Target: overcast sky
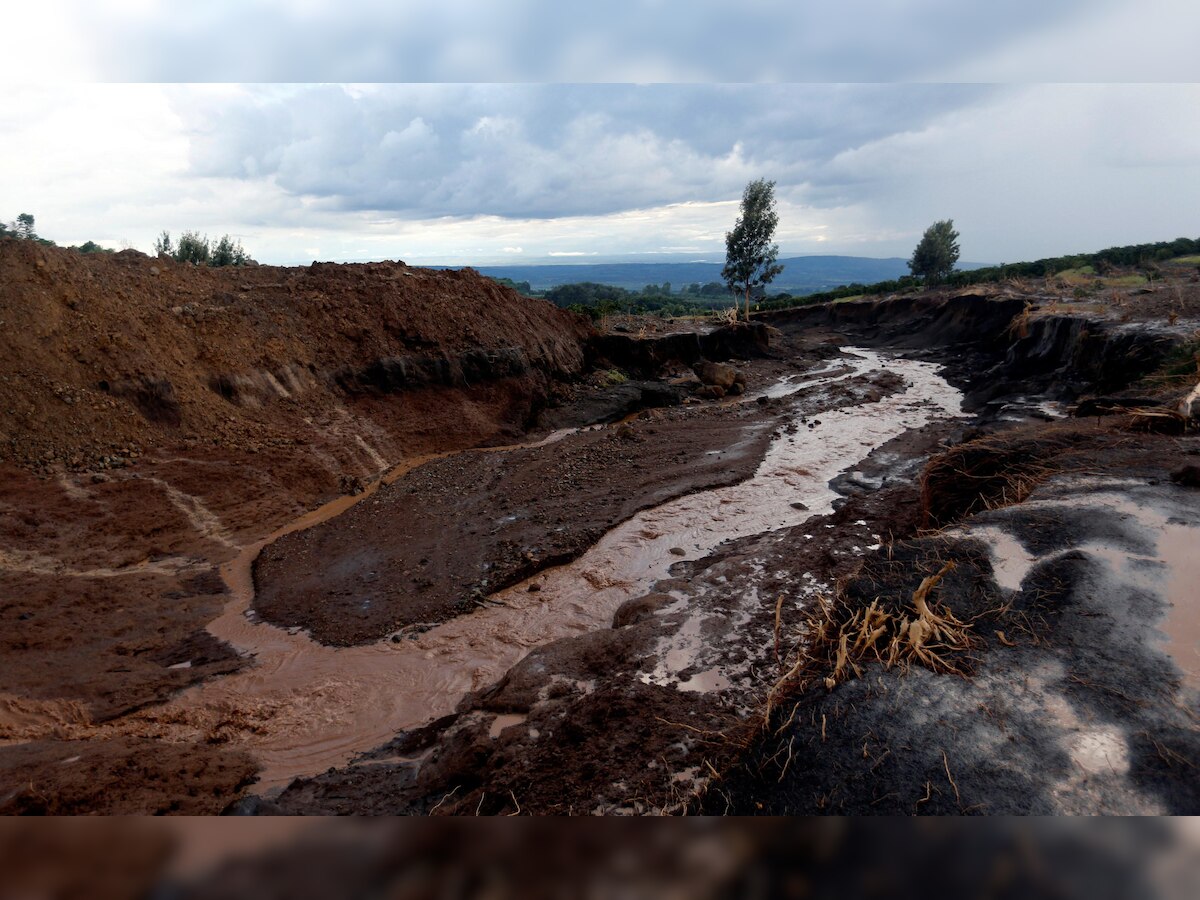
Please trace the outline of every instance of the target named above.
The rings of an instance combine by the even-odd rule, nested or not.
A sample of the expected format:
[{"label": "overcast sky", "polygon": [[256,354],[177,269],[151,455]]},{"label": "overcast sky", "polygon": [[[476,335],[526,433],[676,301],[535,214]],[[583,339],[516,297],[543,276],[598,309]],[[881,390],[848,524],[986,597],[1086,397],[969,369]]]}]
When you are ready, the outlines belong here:
[{"label": "overcast sky", "polygon": [[[951,216],[960,232],[964,259],[999,262],[1200,234],[1200,88],[1191,84],[1051,84],[1065,78],[1180,79],[1195,76],[1199,13],[1175,0],[1014,1],[964,13],[960,0],[850,0],[839,5],[747,1],[731,19],[732,4],[691,3],[692,15],[669,17],[672,3],[616,0],[594,21],[559,14],[568,5],[521,0],[505,5],[466,2],[365,4],[372,16],[355,18],[320,0],[209,2],[172,15],[159,0],[45,1],[8,11],[0,49],[10,83],[0,85],[0,219],[32,211],[42,234],[64,244],[86,241],[148,250],[160,230],[234,234],[262,262],[381,258],[448,264],[589,260],[660,253],[719,259],[745,182],[761,176],[778,182],[781,253],[907,256],[928,223]],[[699,84],[100,84],[104,79],[465,79],[809,79],[896,79],[907,83]],[[759,45],[720,44],[735,29],[758,29]]]}]

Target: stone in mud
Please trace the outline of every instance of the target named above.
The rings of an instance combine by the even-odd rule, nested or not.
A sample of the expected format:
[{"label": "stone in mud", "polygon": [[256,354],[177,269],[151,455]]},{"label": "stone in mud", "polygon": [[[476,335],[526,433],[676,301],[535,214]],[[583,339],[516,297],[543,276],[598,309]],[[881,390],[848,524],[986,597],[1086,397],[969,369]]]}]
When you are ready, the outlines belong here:
[{"label": "stone in mud", "polygon": [[[703,359],[692,368],[694,372],[704,385],[717,386],[726,391],[738,381],[739,373],[733,367]],[[744,383],[744,376],[741,381]]]},{"label": "stone in mud", "polygon": [[717,400],[722,399],[725,395],[725,390],[717,385],[707,385],[697,391],[695,396],[704,399],[708,399]]},{"label": "stone in mud", "polygon": [[619,607],[613,616],[612,628],[620,628],[636,624],[650,617],[673,602],[674,598],[664,593],[653,593],[628,600]]},{"label": "stone in mud", "polygon": [[1200,488],[1200,466],[1193,464],[1189,464],[1176,471],[1171,473],[1170,477],[1172,482],[1187,487]]}]

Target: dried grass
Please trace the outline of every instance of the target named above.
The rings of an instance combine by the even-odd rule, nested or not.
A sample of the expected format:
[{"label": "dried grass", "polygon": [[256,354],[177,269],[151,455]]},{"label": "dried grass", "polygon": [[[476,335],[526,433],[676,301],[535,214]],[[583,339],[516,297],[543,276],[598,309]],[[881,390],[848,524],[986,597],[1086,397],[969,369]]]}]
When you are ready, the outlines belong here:
[{"label": "dried grass", "polygon": [[922,508],[925,527],[937,528],[982,510],[1001,508],[1023,502],[1035,488],[1050,476],[1067,470],[1073,441],[1069,434],[1016,438],[1010,434],[999,434],[978,439],[952,448],[931,460],[921,475]]},{"label": "dried grass", "polygon": [[917,664],[938,673],[966,675],[965,654],[979,643],[971,631],[971,624],[962,622],[947,609],[931,601],[931,596],[942,581],[957,565],[949,560],[935,573],[924,578],[912,596],[911,606],[900,610],[889,609],[878,597],[865,608],[852,609],[840,588],[834,601],[819,595],[817,604],[807,615],[801,629],[805,636],[795,664],[778,680],[768,693],[764,711],[764,723],[769,723],[772,712],[785,694],[805,690],[819,682],[831,691],[840,683],[861,676],[866,665],[879,662],[887,669]]},{"label": "dried grass", "polygon": [[739,319],[739,311],[736,305],[733,307],[715,312],[715,318],[720,325],[734,325],[738,323]]},{"label": "dried grass", "polygon": [[1027,301],[1022,312],[1013,319],[1007,327],[1006,332],[1010,338],[1017,339],[1023,339],[1028,337],[1030,332],[1029,327],[1029,323],[1032,317],[1034,309],[1033,304]]}]

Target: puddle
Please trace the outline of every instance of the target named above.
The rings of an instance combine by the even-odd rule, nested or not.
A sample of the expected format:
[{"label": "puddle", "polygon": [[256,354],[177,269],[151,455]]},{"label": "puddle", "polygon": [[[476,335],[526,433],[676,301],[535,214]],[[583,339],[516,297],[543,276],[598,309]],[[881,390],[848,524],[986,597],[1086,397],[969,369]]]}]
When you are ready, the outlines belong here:
[{"label": "puddle", "polygon": [[1183,671],[1191,687],[1200,688],[1200,529],[1177,524],[1165,524],[1160,534],[1157,552],[1168,565],[1171,573],[1167,585],[1167,596],[1172,605],[1161,628],[1167,636],[1166,649]]},{"label": "puddle", "polygon": [[1034,564],[1076,549],[1105,564],[1114,585],[1128,585],[1161,596],[1170,605],[1159,626],[1164,638],[1164,649],[1181,669],[1190,688],[1200,687],[1200,529],[1154,507],[1113,491],[1118,486],[1134,493],[1145,486],[1143,482],[1126,480],[1076,479],[1068,489],[1088,494],[1069,493],[1059,496],[1033,496],[1020,507],[1025,510],[1049,510],[1066,507],[1094,511],[1097,516],[1126,520],[1144,534],[1148,553],[1140,553],[1114,542],[1090,541],[1040,557],[1033,557],[1007,529],[994,525],[974,525],[946,532],[975,538],[987,544],[997,585],[1016,592]]},{"label": "puddle", "polygon": [[1001,588],[1015,592],[1020,590],[1021,584],[1036,560],[1012,535],[1000,528],[991,526],[971,526],[963,530],[966,535],[981,541],[987,545],[992,564],[994,579]]},{"label": "puddle", "polygon": [[[774,439],[757,473],[743,484],[689,495],[637,515],[611,531],[575,562],[534,576],[541,590],[531,593],[527,581],[492,596],[502,604],[454,619],[413,637],[350,648],[333,648],[248,617],[252,599],[251,565],[261,548],[284,534],[324,522],[372,495],[375,485],[357,497],[340,497],[239,553],[221,571],[234,597],[208,631],[255,658],[256,666],[191,688],[165,704],[119,722],[123,730],[140,727],[165,739],[202,740],[215,731],[227,736],[232,747],[251,751],[263,766],[256,791],[271,793],[296,778],[348,763],[355,755],[383,744],[397,733],[451,713],[466,693],[492,683],[537,645],[609,625],[614,611],[626,600],[646,593],[681,559],[700,559],[724,541],[791,526],[830,511],[836,495],[827,483],[887,441],[936,418],[961,415],[961,394],[940,378],[933,364],[847,348],[851,359],[841,362],[838,374],[791,384],[795,391],[874,370],[888,370],[904,377],[906,389],[881,401],[848,408],[812,429]],[[720,690],[722,673],[705,670],[680,686],[686,690]],[[433,456],[408,461],[381,480],[391,483]],[[561,440],[570,430],[546,436],[537,446]]]},{"label": "puddle", "polygon": [[502,732],[508,728],[518,726],[524,724],[527,720],[528,716],[519,714],[500,714],[494,718],[489,727],[489,738],[494,739],[499,738]]}]

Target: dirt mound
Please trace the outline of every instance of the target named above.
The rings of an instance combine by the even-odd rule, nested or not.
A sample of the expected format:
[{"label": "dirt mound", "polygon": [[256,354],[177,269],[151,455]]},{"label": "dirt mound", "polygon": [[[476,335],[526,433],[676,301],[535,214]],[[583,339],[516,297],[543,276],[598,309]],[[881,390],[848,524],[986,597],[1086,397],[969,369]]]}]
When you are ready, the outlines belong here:
[{"label": "dirt mound", "polygon": [[306,414],[373,396],[426,388],[472,389],[482,384],[521,382],[520,392],[540,402],[547,377],[576,374],[584,363],[583,344],[590,330],[582,318],[508,290],[470,270],[433,272],[396,263],[207,269],[125,251],[109,257],[9,240],[0,245],[0,459],[35,468],[58,462],[72,468],[112,465],[112,459],[140,455],[146,448],[189,438],[255,450],[295,438]]}]

